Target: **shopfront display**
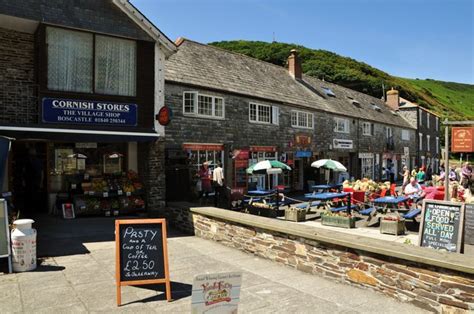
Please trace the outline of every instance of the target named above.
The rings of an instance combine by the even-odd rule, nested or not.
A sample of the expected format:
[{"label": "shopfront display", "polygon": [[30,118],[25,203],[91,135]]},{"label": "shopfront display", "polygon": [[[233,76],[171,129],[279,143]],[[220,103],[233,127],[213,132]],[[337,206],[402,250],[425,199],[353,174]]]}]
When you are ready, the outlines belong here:
[{"label": "shopfront display", "polygon": [[[277,150],[275,146],[250,146],[249,165],[250,166],[264,160],[278,160],[278,155]],[[264,190],[273,188],[274,186],[278,185],[278,175],[268,175],[262,174],[260,175],[253,175],[248,177],[249,187],[260,189]]]},{"label": "shopfront display", "polygon": [[359,157],[361,164],[361,178],[375,179],[374,178],[374,154],[372,153],[359,153]]},{"label": "shopfront display", "polygon": [[128,161],[128,143],[86,143],[48,143],[47,148],[48,163],[47,168],[47,176],[49,200],[48,209],[56,214],[60,203],[67,202],[73,203],[76,216],[87,215],[117,215],[134,212],[145,209],[145,187],[139,179],[138,174],[135,170],[127,169]]}]

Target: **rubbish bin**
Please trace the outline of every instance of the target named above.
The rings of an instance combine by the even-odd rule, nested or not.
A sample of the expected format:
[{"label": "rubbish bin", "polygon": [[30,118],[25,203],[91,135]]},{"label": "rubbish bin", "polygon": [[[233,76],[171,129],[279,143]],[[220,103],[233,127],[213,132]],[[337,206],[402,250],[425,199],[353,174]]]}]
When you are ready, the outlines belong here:
[{"label": "rubbish bin", "polygon": [[33,270],[37,268],[36,255],[36,238],[37,234],[35,229],[31,228],[35,220],[29,219],[21,219],[13,221],[14,227],[11,234],[12,246],[13,272],[21,272]]}]

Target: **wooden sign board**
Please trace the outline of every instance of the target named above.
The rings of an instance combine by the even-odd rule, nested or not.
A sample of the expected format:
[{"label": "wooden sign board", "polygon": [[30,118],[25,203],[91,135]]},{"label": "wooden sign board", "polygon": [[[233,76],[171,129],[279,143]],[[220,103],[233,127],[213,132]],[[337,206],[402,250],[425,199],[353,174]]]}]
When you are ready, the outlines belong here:
[{"label": "wooden sign board", "polygon": [[474,127],[452,127],[451,148],[451,152],[468,152],[466,153],[474,152]]},{"label": "wooden sign board", "polygon": [[428,200],[423,201],[422,215],[419,232],[419,246],[426,247],[452,252],[463,253],[463,248],[464,217],[465,211],[465,205],[462,203],[458,203],[446,201]]},{"label": "wooden sign board", "polygon": [[127,220],[115,220],[116,262],[117,306],[121,305],[121,286],[132,285],[157,284],[164,283],[166,287],[166,297],[169,302],[171,299],[171,293],[167,253],[167,242],[166,219],[131,219]]}]

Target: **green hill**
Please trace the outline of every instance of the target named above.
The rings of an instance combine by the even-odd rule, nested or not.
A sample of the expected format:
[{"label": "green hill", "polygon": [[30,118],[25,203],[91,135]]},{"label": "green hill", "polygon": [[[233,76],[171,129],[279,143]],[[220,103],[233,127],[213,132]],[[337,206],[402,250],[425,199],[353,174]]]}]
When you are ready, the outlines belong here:
[{"label": "green hill", "polygon": [[452,120],[474,120],[474,85],[430,80],[409,79],[392,76],[365,63],[324,50],[310,49],[300,45],[275,42],[271,43],[256,41],[239,41],[225,41],[209,43],[211,45],[246,55],[281,66],[285,66],[289,51],[294,48],[298,49],[302,64],[303,72],[308,75],[314,76],[346,87],[366,93],[378,98],[383,95],[382,85],[386,90],[393,87],[400,91],[400,96],[434,111],[443,117]]}]

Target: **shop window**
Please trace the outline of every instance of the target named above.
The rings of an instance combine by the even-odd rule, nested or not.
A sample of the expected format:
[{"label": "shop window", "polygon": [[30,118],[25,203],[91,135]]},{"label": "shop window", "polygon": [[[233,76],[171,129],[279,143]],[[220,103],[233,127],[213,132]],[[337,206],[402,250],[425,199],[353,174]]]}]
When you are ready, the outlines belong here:
[{"label": "shop window", "polygon": [[47,27],[46,31],[47,61],[47,88],[53,90],[89,93],[96,93],[113,95],[136,96],[136,41],[129,40],[83,32],[51,27]]},{"label": "shop window", "polygon": [[349,119],[335,118],[335,123],[334,132],[343,133],[348,133],[350,132],[349,123]]},{"label": "shop window", "polygon": [[188,153],[189,162],[193,169],[194,169],[197,173],[204,162],[208,162],[209,166],[209,169],[213,170],[217,165],[220,161],[224,166],[223,151],[221,150],[213,151],[215,150],[189,150]]},{"label": "shop window", "polygon": [[363,122],[363,135],[369,136],[373,136],[374,134],[374,124],[369,122]]},{"label": "shop window", "polygon": [[93,54],[93,35],[89,33],[75,31],[71,31],[57,28],[47,27],[46,38],[48,60],[47,64],[48,78],[47,88],[53,90],[81,92],[92,93]]},{"label": "shop window", "polygon": [[368,158],[364,158],[366,157],[362,158],[361,159],[361,174],[362,178],[366,178],[373,179],[374,171],[374,160],[372,157]]},{"label": "shop window", "polygon": [[313,114],[311,113],[300,111],[291,111],[291,123],[292,127],[313,129]]},{"label": "shop window", "polygon": [[115,95],[130,96],[135,96],[136,84],[136,43],[131,40],[120,39],[106,36],[101,36],[97,35],[95,39],[95,89],[98,93]]},{"label": "shop window", "polygon": [[251,122],[255,122],[267,124],[279,124],[279,107],[268,105],[259,104],[253,103],[249,103],[249,119]]},{"label": "shop window", "polygon": [[225,111],[224,106],[224,99],[219,97],[212,96],[200,94],[197,92],[183,92],[183,113],[187,115],[193,115],[205,117],[224,118]]},{"label": "shop window", "polygon": [[409,141],[410,139],[410,135],[409,130],[407,130],[403,129],[401,135],[402,140]]}]

